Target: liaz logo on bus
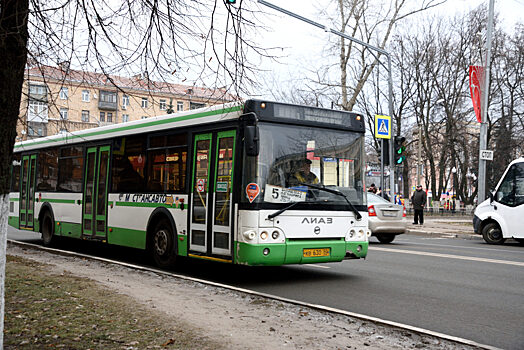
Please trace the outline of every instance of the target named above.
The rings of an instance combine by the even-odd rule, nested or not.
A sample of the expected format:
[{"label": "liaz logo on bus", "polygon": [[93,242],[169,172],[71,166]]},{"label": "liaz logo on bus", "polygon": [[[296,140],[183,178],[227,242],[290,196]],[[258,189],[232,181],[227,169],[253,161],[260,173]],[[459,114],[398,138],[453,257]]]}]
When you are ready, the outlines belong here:
[{"label": "liaz logo on bus", "polygon": [[310,218],[304,217],[301,223],[304,224],[304,223],[311,224],[332,224],[333,222],[333,218]]}]

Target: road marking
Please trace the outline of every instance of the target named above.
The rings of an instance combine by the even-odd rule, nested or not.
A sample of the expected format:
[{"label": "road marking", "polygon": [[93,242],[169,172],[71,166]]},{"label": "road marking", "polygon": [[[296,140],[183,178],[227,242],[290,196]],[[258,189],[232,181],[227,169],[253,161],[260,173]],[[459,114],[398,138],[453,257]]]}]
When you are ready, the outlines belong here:
[{"label": "road marking", "polygon": [[502,264],[518,266],[524,266],[524,262],[509,261],[503,260],[492,259],[473,257],[462,256],[456,255],[437,253],[426,252],[414,251],[400,249],[386,248],[375,247],[371,247],[368,249],[389,252],[394,252],[407,254],[437,257],[464,260],[483,262]]},{"label": "road marking", "polygon": [[[483,250],[493,252],[501,252],[515,254],[524,254],[524,250],[515,250],[501,249],[485,247],[475,247],[467,246],[449,245],[440,244],[422,243],[414,242],[407,239],[399,239],[398,242],[405,242],[414,245],[430,246],[450,248],[455,248],[463,250],[467,249],[476,250]],[[433,240],[446,239],[448,238],[424,238],[422,239]]]},{"label": "road marking", "polygon": [[328,266],[319,265],[315,264],[309,264],[304,266],[308,267],[309,266],[314,267],[326,269],[330,269],[330,267]]}]

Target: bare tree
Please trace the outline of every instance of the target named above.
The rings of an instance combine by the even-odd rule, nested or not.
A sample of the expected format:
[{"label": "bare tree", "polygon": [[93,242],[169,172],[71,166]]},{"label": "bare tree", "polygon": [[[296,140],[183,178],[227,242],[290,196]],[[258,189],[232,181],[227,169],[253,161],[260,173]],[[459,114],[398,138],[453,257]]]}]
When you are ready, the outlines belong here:
[{"label": "bare tree", "polygon": [[248,84],[253,68],[246,59],[248,52],[262,54],[263,50],[252,42],[247,41],[245,32],[255,29],[252,10],[244,9],[244,2],[240,1],[234,6],[226,5],[225,0],[205,1],[192,1],[166,0],[161,2],[144,0],[107,1],[59,0],[0,0],[0,99],[3,109],[0,120],[0,234],[0,349],[3,344],[3,331],[5,259],[10,171],[27,57],[34,65],[55,65],[64,62],[83,69],[102,73],[118,88],[117,82],[111,80],[111,74],[145,72],[150,76],[165,81],[188,79],[195,84],[225,86],[227,91],[239,95]]}]

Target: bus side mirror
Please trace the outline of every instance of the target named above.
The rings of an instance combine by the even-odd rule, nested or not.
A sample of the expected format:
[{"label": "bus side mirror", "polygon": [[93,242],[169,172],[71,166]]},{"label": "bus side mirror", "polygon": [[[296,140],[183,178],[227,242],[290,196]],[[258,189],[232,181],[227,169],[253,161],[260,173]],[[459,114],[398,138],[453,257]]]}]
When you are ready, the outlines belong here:
[{"label": "bus side mirror", "polygon": [[246,152],[247,156],[258,156],[259,154],[259,133],[258,126],[254,125],[248,125],[246,126],[245,127],[245,131],[244,136]]}]

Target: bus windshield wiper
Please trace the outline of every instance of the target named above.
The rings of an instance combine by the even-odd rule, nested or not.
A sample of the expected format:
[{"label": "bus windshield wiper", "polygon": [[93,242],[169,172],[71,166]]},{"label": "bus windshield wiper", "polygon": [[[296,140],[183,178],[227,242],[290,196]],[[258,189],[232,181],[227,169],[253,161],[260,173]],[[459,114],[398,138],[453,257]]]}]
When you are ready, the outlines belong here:
[{"label": "bus windshield wiper", "polygon": [[300,203],[306,203],[302,201],[296,201],[298,202],[294,202],[287,206],[283,208],[272,214],[268,215],[267,220],[270,220],[277,216],[281,214],[285,211],[292,208],[293,207]]},{"label": "bus windshield wiper", "polygon": [[301,182],[298,184],[305,186],[323,191],[337,195],[343,197],[355,215],[356,219],[359,220],[363,217],[361,215],[359,212],[351,202],[350,202],[345,194],[338,190],[319,186],[313,184],[301,183]]}]

